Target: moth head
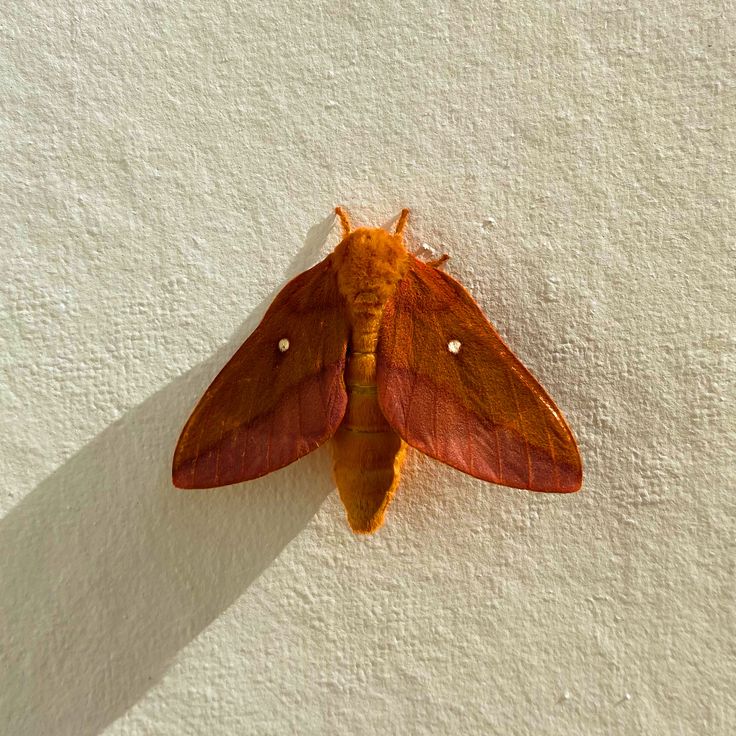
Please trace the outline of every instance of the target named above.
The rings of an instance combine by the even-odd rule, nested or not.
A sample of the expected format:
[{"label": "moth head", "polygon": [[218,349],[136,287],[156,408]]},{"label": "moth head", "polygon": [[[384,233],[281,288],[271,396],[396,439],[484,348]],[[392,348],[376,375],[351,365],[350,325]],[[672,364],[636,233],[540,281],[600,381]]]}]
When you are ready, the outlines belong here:
[{"label": "moth head", "polygon": [[339,290],[349,303],[354,303],[361,292],[365,291],[368,283],[371,299],[380,305],[393,291],[409,267],[409,255],[404,246],[402,238],[381,228],[358,228],[350,233],[337,247],[333,255],[334,262],[338,275]]}]

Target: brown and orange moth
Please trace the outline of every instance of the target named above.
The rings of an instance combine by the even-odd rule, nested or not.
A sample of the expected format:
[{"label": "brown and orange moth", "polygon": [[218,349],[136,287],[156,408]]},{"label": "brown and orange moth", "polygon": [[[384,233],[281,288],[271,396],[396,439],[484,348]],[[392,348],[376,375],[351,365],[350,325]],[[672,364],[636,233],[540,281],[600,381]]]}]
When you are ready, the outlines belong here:
[{"label": "brown and orange moth", "polygon": [[285,285],[258,326],[208,387],[182,431],[173,460],[173,483],[180,488],[209,488],[254,479],[286,466],[332,439],[334,477],[353,532],[376,532],[396,490],[407,445],[479,479],[513,487],[546,492],[574,492],[582,485],[582,465],[576,442],[563,416],[547,393],[509,349],[461,284],[439,269],[447,256],[426,264],[407,252],[402,234],[410,211],[403,209],[393,233],[381,228],[351,228],[347,214],[337,207],[344,238],[328,257]]}]

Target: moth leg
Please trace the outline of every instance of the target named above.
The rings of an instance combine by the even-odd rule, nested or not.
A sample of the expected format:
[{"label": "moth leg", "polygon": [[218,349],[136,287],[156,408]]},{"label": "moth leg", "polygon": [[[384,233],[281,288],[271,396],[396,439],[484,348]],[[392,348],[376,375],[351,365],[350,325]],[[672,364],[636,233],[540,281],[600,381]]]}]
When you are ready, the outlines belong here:
[{"label": "moth leg", "polygon": [[400,235],[402,234],[408,219],[410,211],[407,207],[401,210],[395,229],[395,234]]},{"label": "moth leg", "polygon": [[335,213],[340,220],[342,229],[343,238],[350,234],[351,230],[352,230],[350,221],[348,216],[346,212],[342,207],[339,206],[335,208]]},{"label": "moth leg", "polygon": [[447,254],[444,254],[436,259],[427,262],[426,265],[435,268],[439,268],[451,257]]},{"label": "moth leg", "polygon": [[[413,255],[428,266],[437,269],[441,267],[450,257],[448,254],[443,254],[431,260],[423,260],[428,255],[435,255],[437,251],[430,245],[426,243],[423,243],[419,252],[415,252]],[[422,255],[421,250],[425,251]]]}]

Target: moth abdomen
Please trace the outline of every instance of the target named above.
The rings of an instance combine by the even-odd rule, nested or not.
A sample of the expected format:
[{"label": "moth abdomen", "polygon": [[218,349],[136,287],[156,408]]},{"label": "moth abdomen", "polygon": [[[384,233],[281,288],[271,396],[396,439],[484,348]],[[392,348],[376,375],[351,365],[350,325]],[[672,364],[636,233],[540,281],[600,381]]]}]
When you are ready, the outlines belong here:
[{"label": "moth abdomen", "polygon": [[[358,532],[369,533],[380,527],[386,509],[398,485],[400,468],[404,454],[404,444],[388,423],[378,403],[376,380],[376,357],[372,351],[350,353],[346,366],[345,382],[348,401],[344,418],[333,440],[334,477],[352,529]],[[359,340],[357,344],[365,344],[366,340]]]},{"label": "moth abdomen", "polygon": [[340,497],[345,507],[349,523],[354,532],[371,533],[382,525],[385,512],[398,486],[400,470],[406,447],[400,437],[392,430],[363,430],[342,425],[333,438],[333,473]]}]

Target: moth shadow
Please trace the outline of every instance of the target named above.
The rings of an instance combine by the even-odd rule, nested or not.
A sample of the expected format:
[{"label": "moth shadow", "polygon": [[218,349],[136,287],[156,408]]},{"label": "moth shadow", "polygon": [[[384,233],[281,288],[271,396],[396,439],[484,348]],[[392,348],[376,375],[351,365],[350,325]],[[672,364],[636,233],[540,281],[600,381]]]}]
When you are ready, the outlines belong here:
[{"label": "moth shadow", "polygon": [[[247,589],[312,518],[333,488],[327,454],[322,450],[285,469],[248,484],[207,491],[179,491],[171,485],[170,470],[174,443],[192,407],[221,366],[256,325],[266,307],[265,301],[217,354],[168,385],[112,424],[25,497],[0,523],[0,653],[0,719],[6,733],[94,735],[125,712],[163,675],[174,656]],[[311,229],[292,270],[301,270],[305,258],[314,260],[329,232],[328,219]]]}]

